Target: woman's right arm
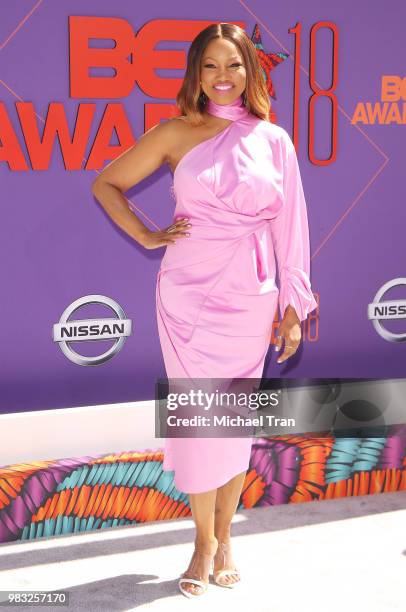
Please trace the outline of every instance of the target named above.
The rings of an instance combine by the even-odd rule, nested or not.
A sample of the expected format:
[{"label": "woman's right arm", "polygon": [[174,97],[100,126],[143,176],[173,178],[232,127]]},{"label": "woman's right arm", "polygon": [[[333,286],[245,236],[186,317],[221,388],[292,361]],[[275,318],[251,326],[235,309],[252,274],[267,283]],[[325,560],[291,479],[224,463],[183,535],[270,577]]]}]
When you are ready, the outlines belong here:
[{"label": "woman's right arm", "polygon": [[116,224],[131,237],[147,249],[157,248],[175,242],[174,237],[182,237],[187,235],[179,230],[186,228],[186,221],[181,220],[170,226],[163,231],[154,232],[148,229],[128,206],[124,193],[156,170],[167,160],[174,142],[176,142],[175,132],[177,128],[173,119],[162,124],[158,124],[141,136],[136,144],[106,166],[92,184],[92,192],[101,205]]}]

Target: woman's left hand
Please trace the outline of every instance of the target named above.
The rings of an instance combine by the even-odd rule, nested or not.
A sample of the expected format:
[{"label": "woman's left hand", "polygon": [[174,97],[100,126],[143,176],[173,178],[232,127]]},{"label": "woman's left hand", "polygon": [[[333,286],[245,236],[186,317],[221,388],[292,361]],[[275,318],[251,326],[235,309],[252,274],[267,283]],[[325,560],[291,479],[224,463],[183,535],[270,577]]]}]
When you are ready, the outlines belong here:
[{"label": "woman's left hand", "polygon": [[289,304],[285,310],[284,316],[279,328],[279,334],[276,341],[275,352],[281,349],[283,339],[285,340],[284,351],[282,355],[277,359],[277,363],[281,363],[290,357],[296,352],[301,340],[301,323],[294,308]]}]

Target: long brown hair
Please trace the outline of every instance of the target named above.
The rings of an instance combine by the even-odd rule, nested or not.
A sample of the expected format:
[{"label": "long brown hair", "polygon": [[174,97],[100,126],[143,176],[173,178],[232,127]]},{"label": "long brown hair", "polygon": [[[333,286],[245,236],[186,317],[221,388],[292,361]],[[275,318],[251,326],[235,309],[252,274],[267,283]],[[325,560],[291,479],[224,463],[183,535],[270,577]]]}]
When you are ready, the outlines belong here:
[{"label": "long brown hair", "polygon": [[200,94],[200,77],[202,56],[209,42],[217,38],[225,38],[232,42],[238,49],[244,60],[246,71],[246,87],[245,92],[246,106],[250,113],[268,122],[271,105],[258,56],[254,45],[241,27],[231,23],[223,23],[217,24],[213,23],[199,33],[192,42],[187,55],[187,66],[183,82],[176,98],[177,105],[182,115],[187,115],[193,125],[200,125],[203,121],[203,112],[207,102],[207,97]]}]

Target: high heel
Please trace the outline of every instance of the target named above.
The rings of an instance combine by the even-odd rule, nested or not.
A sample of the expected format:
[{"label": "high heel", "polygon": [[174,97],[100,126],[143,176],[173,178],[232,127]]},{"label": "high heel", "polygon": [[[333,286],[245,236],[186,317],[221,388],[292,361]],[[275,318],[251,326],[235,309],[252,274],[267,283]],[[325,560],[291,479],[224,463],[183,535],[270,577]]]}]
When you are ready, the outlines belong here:
[{"label": "high heel", "polygon": [[[210,570],[214,570],[214,555],[217,553],[212,553],[214,554],[200,552],[195,548],[189,567],[191,567],[196,556],[199,555],[203,558],[203,576],[199,576],[199,578],[188,577],[187,574],[194,574],[193,570],[186,570],[181,576],[178,582],[179,589],[186,597],[191,598],[202,595],[208,590]],[[200,586],[199,592],[192,592],[184,589],[182,585],[184,583],[190,583]]]},{"label": "high heel", "polygon": [[[225,576],[232,576],[230,575],[240,576],[239,570],[235,568],[228,568],[225,566],[230,565],[229,561],[230,555],[230,545],[223,542],[219,542],[218,548],[222,553],[222,561],[223,569],[213,572],[213,577],[216,584],[220,586],[228,588],[232,588],[241,581],[240,580],[233,582],[229,583],[221,582],[221,578]],[[213,570],[214,568],[214,561],[213,563]]]}]

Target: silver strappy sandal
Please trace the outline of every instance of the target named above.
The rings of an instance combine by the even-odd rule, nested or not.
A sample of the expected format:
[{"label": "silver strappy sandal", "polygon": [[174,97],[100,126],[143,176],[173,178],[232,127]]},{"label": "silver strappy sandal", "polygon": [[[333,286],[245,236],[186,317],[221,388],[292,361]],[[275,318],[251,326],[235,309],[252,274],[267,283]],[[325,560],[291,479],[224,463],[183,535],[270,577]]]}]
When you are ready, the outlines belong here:
[{"label": "silver strappy sandal", "polygon": [[[191,598],[203,595],[207,590],[209,583],[209,578],[210,572],[214,567],[214,557],[215,553],[211,554],[207,553],[203,553],[195,549],[190,564],[191,566],[196,555],[201,555],[203,558],[203,566],[204,564],[203,576],[207,576],[207,579],[201,576],[197,578],[189,577],[186,574],[193,574],[193,570],[186,570],[181,576],[178,582],[179,589],[186,597]],[[192,592],[185,589],[182,585],[184,583],[190,583],[200,586],[199,592]]]},{"label": "silver strappy sandal", "polygon": [[[235,584],[239,584],[240,580],[233,582],[229,583],[221,582],[221,577],[226,576],[234,575],[240,577],[240,572],[235,568],[228,568],[224,567],[224,569],[213,572],[213,577],[216,584],[223,587],[230,588],[234,588]],[[219,542],[219,547],[222,552],[223,558],[223,566],[229,565],[228,560],[230,550],[230,546],[223,542]],[[213,569],[214,567],[214,560],[213,562]]]}]

